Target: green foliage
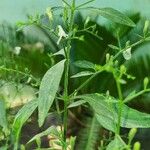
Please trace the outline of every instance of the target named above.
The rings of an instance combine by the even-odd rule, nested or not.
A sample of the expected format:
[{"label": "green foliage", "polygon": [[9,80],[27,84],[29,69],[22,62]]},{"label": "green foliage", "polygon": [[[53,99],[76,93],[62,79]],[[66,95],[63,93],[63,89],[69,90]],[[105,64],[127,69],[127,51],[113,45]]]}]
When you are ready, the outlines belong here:
[{"label": "green foliage", "polygon": [[0,100],[0,125],[3,129],[5,131],[8,127],[7,128],[8,124],[7,122],[6,111],[5,104],[4,100]]},{"label": "green foliage", "polygon": [[94,69],[95,67],[95,65],[91,62],[84,60],[82,61],[76,61],[74,64],[75,66],[86,69]]},{"label": "green foliage", "polygon": [[[117,123],[119,118],[118,119],[119,107],[119,102],[113,98],[112,97],[108,97],[100,94],[91,94],[87,95],[83,95],[79,96],[76,97],[84,100],[88,102],[94,110],[96,114],[97,119],[103,127],[114,132],[116,132]],[[149,128],[150,126],[150,115],[145,113],[140,112],[131,108],[130,108],[124,104],[122,104],[122,110],[120,126],[122,127],[129,128]],[[138,119],[137,117],[138,114]]]},{"label": "green foliage", "polygon": [[71,78],[75,78],[87,76],[93,75],[94,73],[90,71],[84,71],[80,72],[72,76],[71,77]]},{"label": "green foliage", "polygon": [[121,138],[119,135],[116,135],[114,140],[111,141],[107,147],[106,150],[121,150],[126,149],[127,145],[125,143]]},{"label": "green foliage", "polygon": [[47,72],[44,76],[41,82],[40,88],[39,91],[38,104],[39,120],[39,126],[42,126],[46,117],[51,106],[55,98],[56,93],[58,90],[60,81],[63,73],[65,60],[62,61],[55,65],[47,71]]},{"label": "green foliage", "polygon": [[[150,92],[149,85],[149,73],[142,73],[141,77],[139,72],[140,68],[148,70],[149,58],[149,54],[143,53],[137,56],[135,50],[139,45],[150,40],[149,27],[149,21],[146,21],[142,29],[142,34],[138,35],[138,38],[130,39],[128,37],[134,30],[130,29],[135,26],[136,18],[133,22],[130,18],[118,11],[111,8],[105,8],[83,7],[94,0],[90,0],[77,6],[75,0],[70,1],[62,0],[64,6],[49,8],[46,11],[46,15],[40,16],[38,13],[35,17],[29,15],[27,23],[19,23],[19,31],[29,27],[35,27],[41,30],[48,39],[51,44],[49,54],[45,57],[43,52],[39,53],[28,59],[32,61],[39,59],[41,64],[49,68],[46,74],[44,69],[42,72],[43,77],[39,85],[36,76],[35,78],[29,70],[25,69],[27,57],[24,52],[14,53],[15,47],[17,42],[12,47],[12,52],[8,53],[9,57],[13,56],[11,60],[14,60],[13,64],[20,63],[14,67],[10,62],[2,61],[0,69],[2,76],[9,72],[16,77],[15,82],[19,83],[22,81],[20,77],[24,76],[23,84],[33,83],[29,86],[35,86],[39,89],[37,99],[31,101],[23,106],[18,112],[15,117],[11,130],[12,145],[14,145],[14,150],[18,150],[20,144],[19,139],[23,125],[26,123],[34,111],[38,108],[38,123],[40,128],[43,127],[49,112],[52,108],[52,104],[54,104],[53,111],[58,113],[62,118],[63,122],[59,131],[53,126],[47,127],[47,129],[38,134],[34,135],[29,142],[36,140],[38,150],[42,148],[41,137],[49,135],[53,135],[54,139],[52,146],[53,150],[57,146],[61,149],[66,150],[70,149],[73,150],[76,138],[69,134],[68,125],[71,121],[68,111],[70,109],[76,112],[86,108],[86,113],[95,114],[87,123],[88,127],[81,131],[81,135],[76,139],[81,141],[76,143],[77,149],[93,150],[97,148],[100,140],[106,135],[100,135],[100,124],[104,129],[115,133],[115,137],[105,149],[112,149],[117,150],[126,149],[128,150],[132,148],[132,140],[135,138],[136,128],[150,128],[150,115],[129,107],[127,104],[138,97],[146,93]],[[86,9],[96,12],[96,16],[101,16],[113,22],[111,30],[115,33],[112,33],[104,27],[97,25],[88,15],[86,20],[80,20],[77,24],[76,16],[77,12]],[[0,119],[0,124],[3,128],[7,128],[6,111],[4,102],[0,101],[1,112]],[[126,144],[121,136],[121,128],[133,128],[128,135],[128,143]],[[141,88],[132,90],[129,84],[136,83],[132,86],[139,85],[138,78],[143,82]],[[73,119],[81,124],[83,122],[73,114]],[[135,143],[133,149],[140,149],[139,143]],[[34,66],[37,66],[37,74],[39,74],[39,65],[34,62]],[[7,146],[10,139],[5,141]],[[17,41],[17,36],[15,33],[14,38]],[[26,144],[20,148],[25,149]],[[58,22],[56,15],[60,17]],[[142,61],[138,60],[142,55]],[[61,85],[62,91],[58,90]],[[25,61],[22,66],[22,59]],[[49,61],[52,66],[50,69]],[[3,42],[7,43],[5,38]],[[79,73],[75,74],[76,70]],[[95,81],[91,82],[92,78]],[[80,17],[78,13],[77,18]],[[45,41],[43,37],[42,41]],[[137,68],[135,71],[133,68]],[[88,94],[92,92],[93,94]]]},{"label": "green foliage", "polygon": [[44,131],[34,136],[28,143],[30,143],[37,139],[40,139],[41,137],[46,136],[53,134],[58,137],[59,137],[59,133],[56,129],[56,127],[52,126],[50,127]]},{"label": "green foliage", "polygon": [[18,149],[18,145],[21,129],[22,127],[32,114],[35,110],[37,107],[37,99],[36,99],[34,100],[33,100],[29,102],[21,108],[17,114],[16,113],[15,119],[13,123],[12,130],[12,142],[13,142],[15,146],[14,145],[14,150],[17,150]]},{"label": "green foliage", "polygon": [[85,119],[86,121],[86,126],[88,126],[83,128],[83,130],[82,128],[77,139],[78,143],[76,147],[76,149],[92,150],[94,150],[96,145],[98,142],[100,130],[100,125],[99,125],[97,120],[95,116],[94,115],[91,119],[90,117]]},{"label": "green foliage", "polygon": [[98,9],[100,10],[98,11],[100,15],[114,22],[125,25],[133,27],[135,27],[135,23],[131,20],[125,15],[116,10],[112,8],[100,8],[102,9]]}]

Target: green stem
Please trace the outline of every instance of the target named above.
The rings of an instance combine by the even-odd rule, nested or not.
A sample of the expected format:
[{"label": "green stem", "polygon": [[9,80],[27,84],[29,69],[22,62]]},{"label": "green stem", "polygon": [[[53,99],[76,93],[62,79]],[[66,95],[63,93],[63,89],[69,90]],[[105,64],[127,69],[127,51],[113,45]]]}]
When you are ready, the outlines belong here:
[{"label": "green stem", "polygon": [[78,6],[77,5],[77,9],[82,7],[96,0],[90,0],[86,2]]},{"label": "green stem", "polygon": [[[144,42],[145,40],[146,39],[142,39],[140,40],[135,43],[129,46],[132,48]],[[124,48],[116,54],[113,59],[114,60],[124,51],[127,49],[125,48]]]},{"label": "green stem", "polygon": [[[66,54],[65,52],[66,56],[65,69],[64,87],[64,112],[63,123],[64,127],[63,134],[63,140],[65,144],[64,143],[63,150],[67,150],[67,146],[66,142],[67,136],[67,127],[68,111],[67,106],[69,101],[68,90],[68,86],[69,74],[70,58],[71,40],[71,36],[69,40],[68,38],[67,44],[67,48],[65,50]],[[71,12],[70,21],[69,26],[70,24],[69,30],[69,34],[73,29],[74,18],[75,6],[75,0],[73,0],[72,3]]]},{"label": "green stem", "polygon": [[123,99],[121,88],[121,86],[118,79],[116,79],[117,91],[118,91],[119,101],[118,114],[118,118],[117,131],[118,136],[120,133],[121,117],[122,113]]},{"label": "green stem", "polygon": [[[64,112],[63,125],[64,125],[63,138],[64,142],[66,142],[67,134],[67,121],[68,115],[67,104],[69,100],[68,97],[68,81],[69,67],[69,60],[67,57],[65,65],[65,72],[64,87]],[[65,150],[66,150],[67,146],[66,148],[66,143],[64,149]]]},{"label": "green stem", "polygon": [[2,66],[1,65],[0,70],[1,70],[9,72],[12,72],[17,73],[26,77],[30,77],[32,80],[37,81],[37,79],[30,74],[17,70],[10,68],[6,68]]},{"label": "green stem", "polygon": [[145,89],[147,90],[143,90],[130,97],[126,98],[124,101],[124,103],[128,103],[129,102],[133,99],[145,93],[150,92],[150,89]]},{"label": "green stem", "polygon": [[95,77],[102,71],[98,71],[100,72],[97,72],[90,77],[77,88],[73,93],[68,96],[71,97],[73,96],[85,86]]}]

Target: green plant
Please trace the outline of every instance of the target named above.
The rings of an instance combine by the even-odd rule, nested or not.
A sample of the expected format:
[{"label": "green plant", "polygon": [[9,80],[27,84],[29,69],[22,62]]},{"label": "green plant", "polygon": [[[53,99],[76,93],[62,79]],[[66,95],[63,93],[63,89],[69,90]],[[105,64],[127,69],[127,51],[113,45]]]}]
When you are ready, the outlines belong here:
[{"label": "green plant", "polygon": [[[135,77],[127,73],[126,67],[117,59],[122,55],[126,61],[132,59],[132,49],[136,46],[146,41],[150,41],[149,22],[146,20],[143,31],[143,35],[139,35],[140,39],[132,45],[128,40],[123,48],[118,35],[118,45],[108,45],[111,50],[113,50],[113,54],[106,53],[105,61],[106,60],[104,65],[97,64],[84,60],[75,61],[75,66],[83,69],[84,70],[70,77],[70,59],[72,44],[72,40],[79,40],[83,42],[85,41],[83,34],[79,35],[78,33],[86,32],[97,37],[100,41],[102,38],[98,36],[95,25],[89,26],[89,18],[85,21],[83,29],[79,29],[77,25],[74,22],[75,15],[77,11],[87,9],[94,11],[98,14],[114,22],[127,26],[134,27],[135,25],[133,21],[123,14],[118,11],[111,8],[105,8],[83,7],[87,4],[95,0],[91,0],[80,5],[76,6],[75,0],[72,0],[71,4],[64,0],[62,0],[64,6],[55,8],[47,9],[46,14],[50,22],[50,26],[43,25],[40,21],[40,16],[31,17],[28,23],[20,23],[21,26],[25,26],[35,24],[43,27],[49,30],[49,32],[55,35],[57,45],[60,47],[60,51],[49,56],[56,58],[59,54],[63,59],[57,63],[48,70],[42,79],[40,85],[37,99],[31,101],[22,107],[15,117],[11,132],[11,140],[15,150],[21,147],[24,150],[24,146],[19,146],[19,139],[22,127],[35,110],[38,108],[38,121],[39,127],[42,127],[48,114],[49,110],[54,102],[56,102],[56,112],[62,116],[63,122],[59,129],[54,126],[50,127],[44,131],[34,136],[27,144],[27,145],[35,140],[37,144],[37,149],[42,149],[40,138],[46,135],[50,135],[54,138],[56,138],[55,144],[58,148],[63,150],[74,149],[75,142],[75,138],[67,136],[68,110],[78,106],[85,105],[93,111],[93,117],[89,135],[85,149],[93,149],[97,144],[97,136],[96,140],[91,136],[95,136],[93,128],[95,127],[97,122],[106,129],[114,133],[114,139],[102,149],[110,149],[119,150],[124,149],[129,150],[133,148],[131,143],[135,135],[136,128],[150,128],[150,115],[145,113],[140,112],[127,106],[126,103],[141,95],[150,91],[148,87],[149,79],[146,77],[143,82],[143,90],[136,92],[134,91],[126,97],[123,96],[122,85],[125,84],[127,79],[134,81]],[[118,95],[116,98],[110,95],[109,91],[106,93],[80,94],[80,90],[84,88],[95,77],[103,72],[107,72],[113,75],[117,87]],[[65,31],[61,25],[59,25],[53,29],[53,12],[57,9],[62,10],[63,14],[62,20]],[[87,77],[91,76],[77,88],[72,91],[69,90],[69,81],[74,78]],[[126,145],[121,136],[121,127],[132,128],[129,135],[128,143]],[[3,128],[5,135],[7,126],[4,105],[1,103],[2,108],[1,110],[3,115],[0,119],[0,124]],[[17,72],[26,76],[33,77],[27,74],[3,67],[2,70]],[[63,94],[57,92],[60,85],[63,85]],[[139,144],[135,142],[134,149],[139,149]],[[63,103],[63,108],[60,108],[58,101]],[[51,147],[52,149],[56,149],[56,147]]]}]

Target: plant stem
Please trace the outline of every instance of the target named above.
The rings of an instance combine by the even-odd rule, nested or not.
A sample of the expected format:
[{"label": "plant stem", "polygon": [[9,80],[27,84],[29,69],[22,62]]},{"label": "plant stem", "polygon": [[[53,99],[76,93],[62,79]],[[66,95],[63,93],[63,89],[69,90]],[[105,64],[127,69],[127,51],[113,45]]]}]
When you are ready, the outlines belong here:
[{"label": "plant stem", "polygon": [[[64,143],[63,150],[67,150],[66,137],[67,139],[67,127],[68,111],[67,106],[69,101],[68,90],[68,86],[69,74],[70,58],[71,40],[71,36],[69,40],[68,38],[67,44],[67,48],[65,48],[66,59],[65,66],[65,71],[64,86],[64,112],[63,123],[64,127],[63,134],[63,140],[65,144]],[[74,18],[75,6],[75,0],[73,0],[72,3],[70,18],[69,27],[69,34],[73,29]]]},{"label": "plant stem", "polygon": [[0,67],[0,71],[3,70],[4,71],[17,73],[26,77],[30,77],[32,80],[37,81],[37,79],[30,74],[17,70],[16,69],[8,68],[2,66]]},{"label": "plant stem", "polygon": [[118,136],[120,133],[120,128],[121,120],[122,110],[123,102],[123,98],[121,88],[121,86],[118,79],[116,79],[117,91],[118,91],[119,101],[118,114],[118,118],[117,131]]},{"label": "plant stem", "polygon": [[128,103],[129,102],[133,99],[145,93],[150,92],[150,89],[145,89],[147,90],[143,90],[130,97],[126,98],[124,101],[124,103]]},{"label": "plant stem", "polygon": [[97,72],[90,77],[77,88],[73,93],[68,96],[71,97],[79,91],[90,82],[93,78],[97,76],[101,71],[100,71],[98,72]]},{"label": "plant stem", "polygon": [[[64,142],[66,142],[67,134],[67,116],[68,118],[67,104],[69,100],[68,97],[68,82],[69,68],[69,60],[70,59],[66,58],[65,68],[65,72],[64,87],[64,112],[63,125],[64,125],[63,138]],[[65,150],[66,150],[67,146],[66,148],[66,143],[64,149]],[[69,49],[68,50],[69,52]]]}]

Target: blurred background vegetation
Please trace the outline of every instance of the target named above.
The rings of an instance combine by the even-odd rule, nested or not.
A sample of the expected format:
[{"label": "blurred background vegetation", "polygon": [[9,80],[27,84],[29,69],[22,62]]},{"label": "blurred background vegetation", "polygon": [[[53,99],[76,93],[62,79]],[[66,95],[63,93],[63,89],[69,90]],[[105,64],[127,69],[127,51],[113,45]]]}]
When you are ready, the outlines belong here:
[{"label": "blurred background vegetation", "polygon": [[[60,0],[56,1],[50,0],[24,0],[26,1],[14,0],[13,2],[9,0],[1,0],[0,5],[0,11],[1,9],[0,18],[0,22],[4,21],[8,21],[10,23],[16,23],[17,21],[26,19],[26,16],[27,14],[34,15],[34,13],[43,13],[48,6],[52,6],[50,7],[56,6],[61,4],[61,2]],[[93,3],[94,6],[105,7],[112,7],[119,10],[123,11],[136,12],[140,12],[142,16],[150,18],[150,12],[149,8],[150,2],[149,0],[128,0],[124,1],[116,0],[98,0],[94,2]],[[78,0],[77,1],[77,3],[80,3],[82,1]],[[86,0],[81,0],[84,1]]]},{"label": "blurred background vegetation", "polygon": [[[27,16],[31,19],[30,15],[36,16],[38,14],[43,15],[40,17],[42,24],[48,24],[47,19],[44,14],[47,7],[62,5],[61,1],[51,0],[27,0],[23,1],[17,0],[9,1],[11,0],[1,0],[0,5],[0,82],[0,97],[6,101],[11,118],[15,112],[10,109],[19,107],[36,96],[39,83],[46,70],[58,60],[62,58],[57,56],[55,60],[49,56],[60,49],[56,43],[56,39],[53,34],[50,34],[49,31],[41,26],[34,26],[34,25],[26,27],[22,30],[17,30],[16,23],[18,22],[27,20]],[[97,0],[91,4],[97,7],[112,7],[128,15],[137,25],[135,28],[125,27],[121,25],[115,24],[97,16],[97,14],[88,11],[78,12],[75,19],[75,22],[81,30],[84,25],[84,21],[89,14],[91,18],[90,25],[97,24],[96,28],[98,31],[99,36],[103,37],[103,40],[85,32],[84,35],[84,41],[75,40],[72,42],[71,61],[71,70],[70,74],[80,71],[72,64],[77,60],[84,59],[99,64],[105,64],[105,56],[107,52],[113,53],[108,46],[108,44],[118,45],[117,39],[119,35],[122,47],[128,40],[132,43],[138,40],[137,34],[141,34],[146,19],[150,19],[150,0],[128,0],[124,1],[116,0]],[[126,62],[124,61],[123,57],[119,57],[119,62],[126,65],[129,73],[130,73],[137,78],[134,80],[128,80],[127,84],[123,86],[124,97],[134,90],[139,90],[143,88],[143,80],[146,76],[150,77],[150,43],[145,43],[134,48],[133,51],[132,59]],[[112,76],[107,73],[100,74],[100,75],[81,91],[82,93],[103,92],[109,90],[111,95],[117,96],[115,87],[115,83]],[[142,111],[150,113],[150,94],[144,94],[128,105]],[[92,116],[90,112],[86,112],[86,108],[76,110],[72,110],[75,115],[81,117],[84,124],[90,124],[91,122]],[[143,143],[150,140],[150,134],[146,134],[150,131],[146,129],[147,130],[140,130],[137,139],[140,139],[143,145],[148,145],[148,143]],[[87,78],[82,78],[78,79],[70,79],[70,90],[71,91]],[[55,14],[57,19],[55,20],[54,27],[58,24],[63,24],[60,20],[61,15]],[[84,140],[77,140],[78,142],[82,141],[86,141],[86,137],[81,137],[87,134],[79,134],[80,139]],[[19,54],[16,53],[16,48],[21,46],[21,50]],[[69,125],[73,128],[70,132],[74,134],[77,128]],[[98,130],[94,131],[95,137],[97,137]],[[94,124],[99,131],[99,129],[95,122]],[[81,2],[81,0],[77,0],[77,4]],[[84,129],[83,132],[84,133],[89,131]],[[84,143],[78,145],[84,145]]]}]

